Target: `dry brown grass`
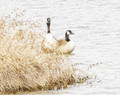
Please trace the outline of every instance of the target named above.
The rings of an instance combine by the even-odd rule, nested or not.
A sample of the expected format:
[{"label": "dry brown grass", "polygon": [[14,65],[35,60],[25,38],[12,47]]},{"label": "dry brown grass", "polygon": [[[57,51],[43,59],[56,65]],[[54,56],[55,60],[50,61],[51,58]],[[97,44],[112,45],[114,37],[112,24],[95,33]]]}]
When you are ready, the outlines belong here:
[{"label": "dry brown grass", "polygon": [[[29,91],[46,89],[51,90],[49,89],[54,89],[54,87],[61,88],[63,85],[63,87],[67,87],[67,85],[75,83],[76,79],[75,73],[73,67],[68,63],[69,61],[62,56],[64,55],[54,53],[48,54],[44,53],[41,49],[41,40],[42,42],[44,36],[44,32],[43,32],[38,24],[25,20],[18,20],[18,15],[19,17],[19,18],[24,14],[25,10],[18,12],[21,14],[16,14],[15,18],[11,19],[11,15],[9,15],[5,17],[1,17],[0,20],[0,92],[3,93],[13,93],[21,91],[25,91],[27,90]],[[83,82],[84,79],[79,79],[79,82]],[[39,33],[35,31],[32,30],[36,29],[40,32]],[[15,12],[11,12],[12,15]]]}]

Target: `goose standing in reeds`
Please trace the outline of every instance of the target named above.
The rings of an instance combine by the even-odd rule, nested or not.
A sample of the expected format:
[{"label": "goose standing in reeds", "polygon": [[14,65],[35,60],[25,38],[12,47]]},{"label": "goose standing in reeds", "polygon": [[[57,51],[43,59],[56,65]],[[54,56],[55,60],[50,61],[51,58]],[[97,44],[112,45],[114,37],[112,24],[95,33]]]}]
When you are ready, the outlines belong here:
[{"label": "goose standing in reeds", "polygon": [[73,34],[71,30],[67,30],[65,34],[65,39],[58,40],[58,46],[57,47],[58,51],[64,54],[68,54],[72,53],[73,49],[74,51],[75,45],[74,43],[71,39],[70,41],[69,35],[75,34],[74,33]]},{"label": "goose standing in reeds", "polygon": [[43,51],[49,53],[49,52],[53,52],[55,50],[57,43],[57,41],[50,32],[50,28],[51,20],[50,18],[47,18],[47,34],[43,41],[42,42],[41,47]]}]

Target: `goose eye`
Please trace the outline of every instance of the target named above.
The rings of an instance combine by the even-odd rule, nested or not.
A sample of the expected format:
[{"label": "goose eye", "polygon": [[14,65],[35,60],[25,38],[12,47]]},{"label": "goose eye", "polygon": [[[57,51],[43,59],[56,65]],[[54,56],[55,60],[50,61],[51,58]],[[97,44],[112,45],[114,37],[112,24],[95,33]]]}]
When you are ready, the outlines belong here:
[{"label": "goose eye", "polygon": [[69,33],[72,34],[71,30],[69,30]]}]

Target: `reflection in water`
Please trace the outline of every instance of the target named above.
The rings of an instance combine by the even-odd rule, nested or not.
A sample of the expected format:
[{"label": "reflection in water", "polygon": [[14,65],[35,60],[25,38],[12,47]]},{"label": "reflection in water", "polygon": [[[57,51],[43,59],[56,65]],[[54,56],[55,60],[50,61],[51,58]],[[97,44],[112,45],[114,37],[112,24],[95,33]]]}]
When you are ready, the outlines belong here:
[{"label": "reflection in water", "polygon": [[[91,74],[96,75],[96,79],[90,86],[86,83],[81,85],[76,85],[71,87],[67,89],[59,90],[62,92],[66,92],[70,93],[68,95],[73,94],[80,95],[78,94],[86,95],[88,94],[93,95],[93,94],[97,95],[118,94],[120,93],[119,88],[120,90],[120,80],[119,82],[120,76],[120,63],[119,65],[120,59],[120,48],[119,50],[120,44],[120,12],[120,4],[119,0],[64,0],[40,0],[42,1],[36,0],[32,0],[26,1],[20,0],[16,1],[2,0],[0,2],[1,9],[0,7],[0,15],[5,15],[3,14],[9,13],[9,11],[17,7],[19,8],[23,8],[27,9],[27,17],[37,22],[42,26],[43,30],[46,30],[46,25],[45,21],[47,17],[51,17],[52,21],[51,30],[52,28],[52,34],[58,39],[63,38],[64,36],[65,31],[68,29],[72,30],[75,34],[71,39],[75,41],[76,47],[74,53],[73,51],[74,56],[70,56],[70,60],[75,63],[81,63],[80,65],[76,65],[76,67],[81,69],[86,72]],[[102,62],[103,64],[90,68],[88,67],[92,64],[97,64],[97,62],[100,63]],[[43,95],[47,94],[56,95],[57,93],[56,91],[51,91],[48,93],[43,93]],[[68,94],[66,93],[60,93],[58,92],[58,94],[62,95],[66,95]],[[40,92],[34,92],[40,94],[42,93]]]}]

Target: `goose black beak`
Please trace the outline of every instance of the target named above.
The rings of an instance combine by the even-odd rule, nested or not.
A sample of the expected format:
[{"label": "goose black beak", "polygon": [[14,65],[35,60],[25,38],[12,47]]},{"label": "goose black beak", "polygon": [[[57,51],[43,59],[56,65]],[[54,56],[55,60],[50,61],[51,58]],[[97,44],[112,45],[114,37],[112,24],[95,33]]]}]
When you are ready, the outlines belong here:
[{"label": "goose black beak", "polygon": [[71,34],[74,35],[73,31]]}]

